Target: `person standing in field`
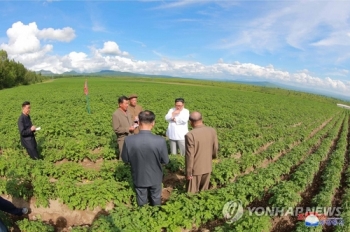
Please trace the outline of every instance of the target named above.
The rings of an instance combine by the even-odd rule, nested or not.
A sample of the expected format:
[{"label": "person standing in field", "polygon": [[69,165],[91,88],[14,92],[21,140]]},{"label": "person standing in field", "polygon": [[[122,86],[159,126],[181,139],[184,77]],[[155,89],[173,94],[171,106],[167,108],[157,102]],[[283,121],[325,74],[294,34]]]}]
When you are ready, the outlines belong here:
[{"label": "person standing in field", "polygon": [[137,198],[137,205],[142,206],[150,202],[152,206],[161,205],[162,179],[163,177],[162,164],[168,164],[169,160],[167,147],[165,139],[160,136],[155,135],[151,133],[151,129],[154,127],[155,121],[155,114],[151,111],[145,110],[138,114],[140,126],[139,125],[140,130],[139,134],[127,137],[125,140],[122,156],[122,160],[126,163],[130,163],[131,167],[132,176]]},{"label": "person standing in field", "polygon": [[19,130],[21,143],[23,147],[25,147],[30,157],[35,160],[39,159],[39,155],[37,149],[37,143],[35,137],[35,135],[36,127],[32,124],[31,119],[29,114],[31,109],[30,102],[26,101],[22,104],[22,113],[20,116],[18,120],[18,128]]},{"label": "person standing in field", "polygon": [[143,111],[142,107],[141,106],[137,104],[137,100],[138,96],[135,94],[131,94],[133,95],[130,95],[128,99],[129,99],[129,105],[128,110],[134,123],[135,128],[134,133],[134,134],[138,134],[139,132],[139,127],[138,129],[139,123],[139,121],[138,116],[141,111]]},{"label": "person standing in field", "polygon": [[167,129],[166,134],[169,139],[170,144],[170,148],[171,154],[177,154],[177,147],[179,148],[181,156],[185,154],[185,142],[184,137],[188,130],[189,111],[186,109],[184,107],[185,102],[183,98],[178,98],[176,99],[175,100],[175,107],[170,109],[167,114],[166,113],[165,120],[169,123]]},{"label": "person standing in field", "polygon": [[196,193],[200,191],[207,190],[209,186],[210,177],[212,170],[212,159],[217,157],[218,147],[218,143],[217,134],[214,128],[205,126],[203,123],[201,113],[197,112],[192,112],[189,119],[191,125],[193,129],[185,135],[185,144],[186,150],[185,161],[185,165],[187,184],[187,191],[192,193]]},{"label": "person standing in field", "polygon": [[113,113],[112,118],[112,123],[113,129],[117,137],[117,141],[119,152],[119,160],[121,160],[121,156],[125,137],[133,133],[134,131],[133,121],[131,118],[131,116],[127,110],[129,105],[127,96],[122,96],[118,98],[118,102],[119,106],[117,110]]}]

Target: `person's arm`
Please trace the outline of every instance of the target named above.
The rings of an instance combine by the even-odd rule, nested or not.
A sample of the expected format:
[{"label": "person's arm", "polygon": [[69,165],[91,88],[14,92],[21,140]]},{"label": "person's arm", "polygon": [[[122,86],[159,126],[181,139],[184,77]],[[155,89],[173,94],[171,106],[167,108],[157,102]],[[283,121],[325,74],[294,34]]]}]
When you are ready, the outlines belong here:
[{"label": "person's arm", "polygon": [[170,109],[166,115],[165,118],[166,121],[171,122],[172,120],[173,115],[172,117],[172,115],[173,109]]},{"label": "person's arm", "polygon": [[187,109],[183,109],[178,116],[175,117],[175,120],[176,124],[181,125],[183,125],[187,123],[189,119],[189,111]]},{"label": "person's arm", "polygon": [[217,134],[215,130],[216,129],[213,129],[214,139],[213,149],[213,153],[212,157],[215,158],[219,157],[217,156],[218,150],[218,141]]},{"label": "person's arm", "polygon": [[129,159],[127,146],[125,140],[124,142],[121,156],[124,163],[128,163],[130,162]]},{"label": "person's arm", "polygon": [[165,139],[163,139],[162,145],[160,147],[160,160],[162,164],[168,164],[169,162],[169,158],[167,146]]},{"label": "person's arm", "polygon": [[23,117],[21,115],[18,120],[18,126],[20,134],[24,137],[32,135],[33,133],[31,129],[31,127],[27,128],[24,127]]},{"label": "person's arm", "polygon": [[192,177],[193,173],[192,173],[194,162],[195,147],[194,146],[194,139],[192,134],[187,133],[185,136],[185,146],[186,150],[185,155],[185,161],[186,177],[188,180],[193,178]]},{"label": "person's arm", "polygon": [[131,129],[127,126],[125,126],[121,125],[120,121],[118,117],[118,115],[114,114],[113,113],[112,119],[112,123],[114,132],[117,134],[122,134],[129,133],[129,129]]}]

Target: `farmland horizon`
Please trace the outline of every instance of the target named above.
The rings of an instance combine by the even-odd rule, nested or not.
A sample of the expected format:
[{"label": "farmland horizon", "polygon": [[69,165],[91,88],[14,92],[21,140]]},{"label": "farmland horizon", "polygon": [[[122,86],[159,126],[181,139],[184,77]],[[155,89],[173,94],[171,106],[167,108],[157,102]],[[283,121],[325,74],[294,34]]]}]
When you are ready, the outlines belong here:
[{"label": "farmland horizon", "polygon": [[[177,231],[198,232],[206,229],[219,232],[234,231],[304,231],[307,220],[298,220],[299,215],[285,215],[290,223],[284,223],[285,218],[272,214],[262,214],[261,209],[279,208],[312,209],[318,206],[329,206],[341,210],[340,218],[344,218],[345,231],[349,231],[346,205],[350,198],[350,190],[347,180],[349,158],[349,111],[338,107],[337,99],[301,92],[224,82],[168,78],[120,77],[77,76],[73,77],[66,76],[31,85],[24,85],[0,91],[0,98],[5,99],[0,110],[0,188],[1,196],[12,201],[18,207],[28,207],[31,211],[26,217],[13,219],[0,214],[2,218],[7,218],[8,226],[29,232],[48,231],[90,232],[95,231]],[[163,166],[164,176],[160,207],[146,206],[138,209],[129,165],[118,160],[119,152],[111,122],[112,114],[118,107],[117,100],[120,95],[138,94],[138,103],[145,109],[151,110],[157,117],[152,133],[162,137],[168,142],[166,135],[167,121],[163,118],[176,97],[185,98],[186,110],[202,112],[204,124],[217,130],[220,150],[212,164],[209,189],[197,194],[188,194],[186,190],[185,169],[186,163],[183,156],[171,154],[168,147],[169,164]],[[31,101],[31,119],[34,125],[41,127],[36,136],[41,160],[31,160],[20,143],[17,124],[23,101]],[[239,200],[244,210],[237,221],[230,223],[224,220],[234,218],[231,204],[227,207],[230,215],[224,212],[226,203]],[[249,213],[248,209],[258,209],[257,213]],[[84,91],[86,78],[88,82],[88,91]]]},{"label": "farmland horizon", "polygon": [[135,77],[140,78],[140,77],[149,78],[179,79],[190,80],[222,82],[234,83],[239,84],[244,84],[248,85],[282,89],[314,94],[321,96],[329,97],[333,98],[350,103],[350,97],[342,94],[336,93],[329,91],[297,86],[298,85],[290,85],[279,82],[275,82],[267,79],[265,80],[252,80],[250,81],[243,78],[232,79],[230,78],[199,78],[182,76],[160,75],[155,75],[138,73],[117,71],[109,70],[101,70],[98,72],[91,72],[81,73],[73,71],[63,73],[59,74],[46,70],[41,70],[36,72],[41,74],[50,78],[55,77],[64,77],[77,76],[82,77],[86,76],[93,77],[93,76],[100,77],[127,77],[131,78]]}]

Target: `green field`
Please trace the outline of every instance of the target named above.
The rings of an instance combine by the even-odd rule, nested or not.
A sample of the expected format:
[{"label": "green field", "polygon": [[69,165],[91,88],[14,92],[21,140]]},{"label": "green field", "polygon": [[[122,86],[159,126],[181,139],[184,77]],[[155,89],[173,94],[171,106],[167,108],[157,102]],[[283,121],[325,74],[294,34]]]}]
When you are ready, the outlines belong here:
[{"label": "green field", "polygon": [[[348,180],[349,112],[335,105],[340,102],[335,99],[304,93],[272,88],[206,81],[177,79],[137,78],[96,78],[88,77],[91,114],[87,113],[85,96],[83,90],[85,78],[58,78],[44,83],[1,90],[0,127],[0,187],[2,195],[32,209],[28,219],[12,218],[4,214],[0,216],[6,219],[8,227],[19,228],[23,231],[53,231],[54,226],[59,232],[63,228],[67,231],[200,231],[205,228],[211,231],[323,231],[321,226],[310,229],[291,217],[249,216],[247,212],[236,223],[226,224],[221,210],[227,201],[240,200],[245,208],[253,206],[273,206],[286,207],[343,206],[342,215],[345,227],[335,227],[341,231],[350,231],[350,211],[346,204],[350,198]],[[173,105],[175,98],[182,97],[186,100],[185,108],[202,112],[205,125],[214,127],[218,131],[219,147],[219,158],[214,160],[210,191],[188,196],[184,189],[184,157],[171,155],[169,164],[163,167],[165,174],[162,207],[144,207],[140,209],[136,206],[129,167],[117,160],[116,140],[111,124],[111,116],[117,107],[117,97],[137,92],[139,104],[156,114],[156,125],[152,132],[165,137],[167,123],[163,117]],[[32,161],[20,144],[17,121],[21,111],[21,102],[31,101],[31,116],[33,124],[43,129],[35,134],[43,160]],[[325,232],[330,227],[324,227]]]}]

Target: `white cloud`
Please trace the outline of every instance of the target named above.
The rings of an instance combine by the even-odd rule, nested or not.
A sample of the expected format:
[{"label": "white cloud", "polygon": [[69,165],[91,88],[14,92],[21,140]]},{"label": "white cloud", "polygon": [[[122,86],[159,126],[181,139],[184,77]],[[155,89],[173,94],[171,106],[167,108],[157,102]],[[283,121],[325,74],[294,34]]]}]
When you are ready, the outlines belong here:
[{"label": "white cloud", "polygon": [[64,42],[69,42],[75,38],[75,33],[73,29],[69,27],[64,27],[66,28],[60,29],[47,28],[45,29],[39,30],[37,33],[39,39],[45,39],[56,40]]},{"label": "white cloud", "polygon": [[[91,47],[89,54],[77,51],[73,51],[66,55],[60,56],[50,54],[54,46],[49,44],[41,45],[41,40],[46,39],[53,39],[62,40],[62,34],[72,35],[73,30],[46,30],[48,29],[39,30],[34,22],[25,26],[21,22],[17,22],[7,31],[8,43],[1,44],[1,48],[6,50],[11,58],[22,63],[28,68],[35,71],[44,70],[48,70],[57,73],[61,73],[73,70],[79,72],[96,72],[107,69],[111,70],[150,74],[168,75],[188,77],[205,78],[223,78],[232,80],[245,78],[251,80],[265,80],[287,84],[298,85],[304,87],[316,88],[328,90],[350,96],[350,81],[345,81],[337,80],[330,77],[324,78],[316,77],[310,74],[308,70],[303,70],[293,73],[277,69],[271,64],[264,67],[251,63],[241,63],[237,61],[229,63],[220,58],[217,63],[206,65],[196,61],[170,59],[156,51],[152,51],[159,56],[159,60],[145,61],[134,59],[125,51],[122,51],[117,43],[113,41],[106,41],[101,49]],[[337,70],[344,74],[348,74],[348,70]]]},{"label": "white cloud", "polygon": [[158,9],[175,8],[182,7],[186,6],[201,3],[206,1],[200,0],[180,0],[178,1],[163,1],[161,5],[153,9]]},{"label": "white cloud", "polygon": [[93,22],[92,30],[96,32],[106,32],[106,30],[104,26],[97,22]]},{"label": "white cloud", "polygon": [[134,42],[141,45],[141,47],[146,47],[146,45],[142,42],[134,40],[131,40]]},{"label": "white cloud", "polygon": [[[237,19],[233,20],[228,18],[221,22],[227,29],[228,36],[222,38],[219,47],[223,49],[229,49],[233,52],[250,51],[260,54],[268,52],[273,54],[280,53],[290,55],[291,48],[293,48],[294,56],[299,56],[306,60],[315,59],[315,54],[317,54],[317,61],[326,64],[332,63],[347,62],[350,56],[342,54],[350,54],[350,42],[349,33],[350,23],[349,19],[350,11],[350,1],[262,1],[265,5],[264,10],[260,11],[256,14],[252,13],[250,18]],[[234,25],[245,25],[240,28]],[[236,30],[232,31],[232,27],[237,28]]]},{"label": "white cloud", "polygon": [[1,43],[0,48],[6,50],[10,56],[19,57],[17,56],[23,54],[24,59],[30,52],[35,57],[42,55],[52,50],[52,45],[41,45],[40,39],[48,39],[69,42],[75,37],[74,30],[68,27],[61,29],[56,29],[48,28],[39,30],[35,22],[25,25],[20,21],[13,24],[12,27],[7,30],[7,35],[9,39],[8,43]]},{"label": "white cloud", "polygon": [[105,42],[103,48],[98,50],[100,51],[99,52],[103,53],[101,54],[112,55],[121,55],[126,56],[129,54],[126,52],[121,52],[117,43],[112,41],[107,41],[109,42]]}]

